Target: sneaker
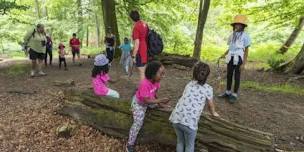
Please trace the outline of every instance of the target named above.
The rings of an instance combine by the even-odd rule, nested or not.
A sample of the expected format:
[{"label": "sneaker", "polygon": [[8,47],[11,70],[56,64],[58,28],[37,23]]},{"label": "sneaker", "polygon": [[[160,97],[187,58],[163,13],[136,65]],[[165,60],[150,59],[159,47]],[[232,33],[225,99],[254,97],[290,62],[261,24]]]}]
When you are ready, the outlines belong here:
[{"label": "sneaker", "polygon": [[127,145],[126,148],[126,152],[135,152],[135,150],[134,146],[130,145]]},{"label": "sneaker", "polygon": [[233,104],[234,103],[237,101],[237,95],[236,94],[232,94],[229,98],[229,103]]},{"label": "sneaker", "polygon": [[218,96],[218,97],[223,98],[230,98],[231,94],[229,94],[226,92],[223,93],[219,95]]},{"label": "sneaker", "polygon": [[66,68],[63,70],[68,71],[68,69]]},{"label": "sneaker", "polygon": [[42,71],[40,71],[37,73],[41,76],[45,76],[47,74]]},{"label": "sneaker", "polygon": [[30,74],[31,77],[34,77],[35,75],[35,71],[32,70]]}]

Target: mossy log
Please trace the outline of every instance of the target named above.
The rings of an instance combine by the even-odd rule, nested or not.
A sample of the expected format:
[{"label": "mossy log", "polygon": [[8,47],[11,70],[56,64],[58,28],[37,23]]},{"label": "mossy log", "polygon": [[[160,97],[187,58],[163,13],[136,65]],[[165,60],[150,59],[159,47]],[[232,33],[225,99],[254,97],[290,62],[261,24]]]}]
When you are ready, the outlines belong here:
[{"label": "mossy log", "polygon": [[181,65],[187,67],[192,68],[193,66],[198,60],[194,58],[188,56],[184,56],[171,54],[161,54],[163,55],[156,57],[165,65],[175,65],[173,64]]},{"label": "mossy log", "polygon": [[53,84],[54,86],[61,87],[70,87],[75,86],[75,81],[73,80],[67,80],[65,81],[54,81]]},{"label": "mossy log", "polygon": [[[126,139],[128,136],[129,130],[132,123],[132,115],[130,109],[130,102],[122,99],[115,99],[95,96],[90,89],[84,91],[72,89],[65,91],[64,106],[59,110],[59,114],[70,116],[77,120],[85,123],[97,129],[106,134],[116,137]],[[209,152],[246,152],[269,151],[273,151],[273,135],[271,134],[252,129],[224,120],[224,119],[212,117],[207,115],[203,115],[199,124],[199,129],[197,135],[196,150],[207,148]],[[152,110],[148,110],[145,118],[145,122],[138,138],[138,142],[143,143],[159,143],[167,145],[176,145],[176,138],[174,130],[168,120],[170,113],[169,111],[165,111],[154,109]]]}]

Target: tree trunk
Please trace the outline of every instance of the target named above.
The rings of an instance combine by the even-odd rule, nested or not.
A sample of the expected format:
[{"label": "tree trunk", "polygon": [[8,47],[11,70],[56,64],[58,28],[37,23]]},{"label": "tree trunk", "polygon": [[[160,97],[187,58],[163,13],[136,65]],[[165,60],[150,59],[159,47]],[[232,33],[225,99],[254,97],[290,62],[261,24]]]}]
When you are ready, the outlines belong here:
[{"label": "tree trunk", "polygon": [[283,54],[287,52],[289,48],[293,43],[301,31],[302,27],[303,29],[304,23],[304,16],[303,16],[301,17],[300,17],[298,25],[297,25],[287,40],[284,44],[277,52],[281,54]]},{"label": "tree trunk", "polygon": [[171,55],[166,54],[162,54],[162,55],[158,57],[161,62],[165,65],[175,65],[173,64],[180,65],[186,67],[192,68],[194,64],[199,60],[197,59],[185,56],[178,55],[174,55],[170,54]]},{"label": "tree trunk", "polygon": [[43,8],[42,13],[44,18],[45,16],[47,20],[48,18],[48,12],[47,7],[46,0],[42,0]]},{"label": "tree trunk", "polygon": [[78,36],[81,42],[81,46],[84,46],[82,45],[83,43],[84,34],[83,23],[83,19],[82,4],[82,0],[77,0],[78,14],[78,32],[77,30]]},{"label": "tree trunk", "polygon": [[[115,35],[116,39],[116,46],[119,46],[120,44],[119,32],[118,31],[117,21],[115,7],[115,0],[101,0],[102,4],[103,16],[105,32],[108,33],[109,31],[108,27],[111,27],[111,32]],[[119,56],[121,54],[120,50],[117,50],[115,53],[115,57]]]},{"label": "tree trunk", "polygon": [[202,43],[203,35],[204,26],[206,22],[209,8],[210,4],[210,0],[200,0],[199,16],[197,28],[196,37],[194,47],[193,57],[197,59],[200,59],[201,51],[201,47]]},{"label": "tree trunk", "polygon": [[41,19],[42,15],[41,14],[40,5],[38,0],[35,0],[35,3],[36,11],[38,19]]},{"label": "tree trunk", "polygon": [[295,74],[301,74],[304,69],[304,42],[300,51],[296,57],[294,61],[294,63],[291,69],[291,72]]},{"label": "tree trunk", "polygon": [[100,22],[97,14],[95,11],[95,19],[96,29],[97,43],[97,47],[101,46],[100,45],[101,40],[100,39]]},{"label": "tree trunk", "polygon": [[86,36],[86,45],[88,48],[89,44],[89,25],[87,25]]},{"label": "tree trunk", "polygon": [[[130,109],[130,102],[120,99],[106,98],[102,98],[94,95],[92,90],[81,91],[79,90],[68,90],[64,92],[64,106],[57,112],[61,114],[70,116],[93,127],[98,129],[102,132],[111,136],[127,139],[130,127],[132,124],[132,115]],[[273,135],[271,134],[252,129],[232,123],[220,118],[214,118],[203,114],[199,123],[199,129],[197,133],[197,140],[196,149],[201,150],[203,146],[207,148],[209,152],[218,152],[222,151],[229,152],[237,152],[244,151],[248,152],[267,151],[273,151]],[[170,111],[164,111],[153,109],[155,110],[148,110],[146,114],[144,126],[141,130],[137,141],[141,143],[159,143],[167,145],[176,145],[176,136],[173,128],[168,119],[170,115]]]}]

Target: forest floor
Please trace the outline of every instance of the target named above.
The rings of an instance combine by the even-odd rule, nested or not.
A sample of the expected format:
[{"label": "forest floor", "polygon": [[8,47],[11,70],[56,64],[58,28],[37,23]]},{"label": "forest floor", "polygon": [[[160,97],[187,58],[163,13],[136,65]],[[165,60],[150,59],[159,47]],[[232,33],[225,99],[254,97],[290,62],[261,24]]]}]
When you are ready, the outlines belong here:
[{"label": "forest floor", "polygon": [[[56,111],[62,104],[59,99],[64,88],[57,87],[53,85],[53,81],[59,81],[74,80],[77,88],[87,88],[91,86],[90,76],[92,67],[92,59],[83,60],[83,66],[72,65],[70,59],[68,59],[68,71],[59,70],[57,63],[44,69],[48,76],[30,78],[29,73],[30,65],[23,62],[17,64],[13,61],[7,62],[0,61],[0,152],[25,151],[82,151],[121,152],[125,150],[126,139],[116,139],[103,134],[96,130],[88,126],[76,122],[70,118],[58,115]],[[269,72],[260,72],[253,68],[256,63],[251,63],[242,76],[243,84],[241,87],[240,97],[237,103],[231,104],[222,99],[215,98],[216,107],[221,117],[230,121],[259,130],[275,134],[275,145],[281,149],[288,150],[304,150],[304,95],[303,91],[304,87],[304,80],[297,80],[286,83],[291,75],[280,74]],[[159,96],[163,96],[170,97],[172,106],[176,103],[178,99],[182,94],[185,85],[191,78],[192,72],[190,68],[179,69],[178,66],[166,66],[166,76],[162,81]],[[122,98],[130,99],[136,87],[137,81],[137,72],[130,78],[123,73],[120,66],[116,61],[112,67],[110,73],[112,79],[117,81],[109,86],[121,93]],[[174,147],[168,147],[155,144],[149,145],[140,145],[135,148],[140,152],[164,152],[175,151]],[[56,134],[56,129],[60,126],[67,123],[77,126],[70,138],[59,138]],[[215,66],[211,67],[212,72],[208,81],[214,88],[215,97],[224,90],[224,79],[221,84],[216,79],[216,73]],[[285,86],[287,85],[295,86],[300,93],[282,91],[270,86]],[[225,75],[225,68],[222,67],[222,75]]]}]

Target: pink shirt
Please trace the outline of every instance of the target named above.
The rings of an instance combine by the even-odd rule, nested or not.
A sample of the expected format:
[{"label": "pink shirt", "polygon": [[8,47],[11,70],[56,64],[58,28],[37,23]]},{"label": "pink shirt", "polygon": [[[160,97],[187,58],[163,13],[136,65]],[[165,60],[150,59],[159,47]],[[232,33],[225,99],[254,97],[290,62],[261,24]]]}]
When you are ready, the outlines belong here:
[{"label": "pink shirt", "polygon": [[59,56],[62,58],[64,58],[66,53],[65,52],[64,48],[60,48],[59,51]]},{"label": "pink shirt", "polygon": [[160,84],[159,82],[155,83],[153,83],[149,80],[145,78],[145,79],[141,81],[135,95],[137,100],[139,104],[144,104],[144,98],[149,98],[147,99],[153,100],[155,99],[157,90],[160,88]]},{"label": "pink shirt", "polygon": [[106,96],[109,90],[107,86],[107,82],[111,79],[110,78],[108,74],[100,74],[98,75],[94,78],[92,78],[92,83],[94,91],[95,94],[101,96]]}]

